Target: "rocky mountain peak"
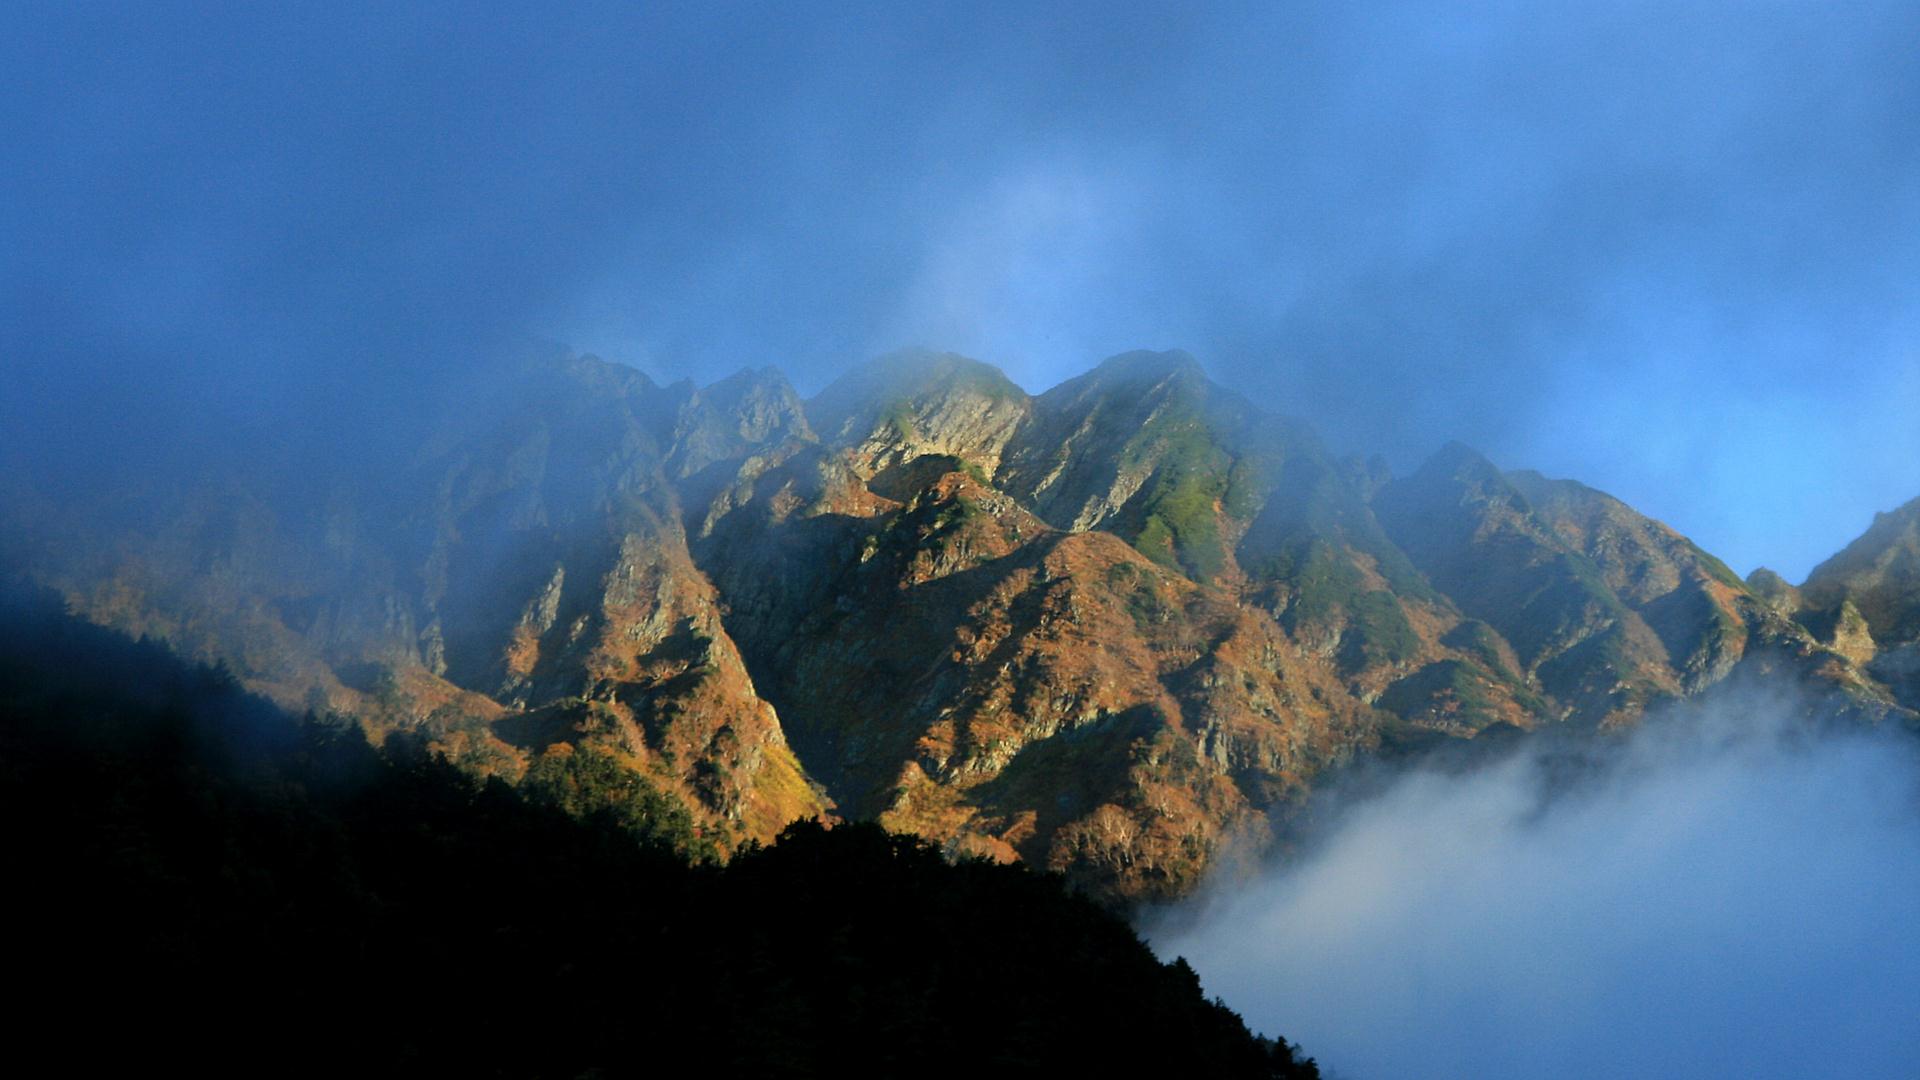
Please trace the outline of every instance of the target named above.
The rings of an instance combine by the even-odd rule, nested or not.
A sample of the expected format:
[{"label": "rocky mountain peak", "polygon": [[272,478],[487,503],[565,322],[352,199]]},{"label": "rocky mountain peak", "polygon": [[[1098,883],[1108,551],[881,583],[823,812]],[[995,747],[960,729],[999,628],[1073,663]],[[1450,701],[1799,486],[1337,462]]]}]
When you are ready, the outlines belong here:
[{"label": "rocky mountain peak", "polygon": [[783,372],[771,366],[758,369],[745,369],[715,383],[688,392],[678,410],[670,440],[670,466],[678,477],[689,477],[717,463],[736,459],[790,441],[811,442],[815,440],[800,398]]},{"label": "rocky mountain peak", "polygon": [[1094,379],[1109,384],[1136,382],[1159,382],[1171,379],[1187,381],[1207,381],[1205,370],[1194,356],[1184,350],[1172,349],[1163,351],[1135,350],[1115,355],[1101,362],[1088,374]]},{"label": "rocky mountain peak", "polygon": [[864,423],[902,402],[912,408],[923,408],[954,397],[973,396],[989,399],[1024,400],[1028,395],[995,366],[956,354],[914,349],[892,352],[855,367],[838,378],[807,403],[808,416],[821,436],[829,441],[842,441],[865,436]]},{"label": "rocky mountain peak", "polygon": [[1844,601],[1851,601],[1869,626],[1875,640],[1885,643],[1920,641],[1920,497],[1892,511],[1879,513],[1865,533],[1837,554],[1815,568],[1800,588],[1810,608],[1835,609]]},{"label": "rocky mountain peak", "polygon": [[1776,572],[1764,566],[1753,570],[1746,579],[1748,589],[1772,609],[1784,615],[1790,616],[1801,608],[1803,600],[1799,591]]},{"label": "rocky mountain peak", "polygon": [[1478,450],[1460,441],[1454,440],[1448,442],[1432,454],[1415,472],[1412,478],[1425,483],[1442,480],[1471,484],[1494,484],[1505,485],[1505,477],[1497,467]]},{"label": "rocky mountain peak", "polygon": [[912,350],[887,355],[843,375],[807,404],[808,418],[827,445],[850,452],[856,470],[870,476],[925,454],[956,456],[991,475],[998,468],[1004,448],[1031,412],[1031,401],[1024,391],[993,366],[955,354]]}]

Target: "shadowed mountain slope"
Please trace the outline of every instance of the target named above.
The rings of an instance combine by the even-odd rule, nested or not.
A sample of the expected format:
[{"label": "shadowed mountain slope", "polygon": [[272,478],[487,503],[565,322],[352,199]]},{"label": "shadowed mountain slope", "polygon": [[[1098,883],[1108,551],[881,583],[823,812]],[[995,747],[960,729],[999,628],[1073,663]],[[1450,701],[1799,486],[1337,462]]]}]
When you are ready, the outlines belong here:
[{"label": "shadowed mountain slope", "polygon": [[33,930],[9,950],[9,974],[31,991],[11,1011],[24,1036],[84,1073],[120,1074],[175,1066],[198,1076],[405,1074],[522,1077],[655,1076],[675,1046],[717,1076],[876,1076],[925,1071],[929,1047],[940,1049],[937,1069],[1017,1076],[1156,1074],[1311,1079],[1318,1070],[1285,1041],[1260,1038],[1202,989],[1185,961],[1162,964],[1123,922],[1037,872],[977,862],[952,865],[927,843],[864,824],[799,823],[723,867],[690,864],[611,806],[576,821],[554,810],[553,791],[476,782],[402,735],[376,751],[352,727],[294,720],[214,670],[186,665],[162,649],[69,618],[56,600],[0,593],[0,816],[7,824],[11,907]]}]

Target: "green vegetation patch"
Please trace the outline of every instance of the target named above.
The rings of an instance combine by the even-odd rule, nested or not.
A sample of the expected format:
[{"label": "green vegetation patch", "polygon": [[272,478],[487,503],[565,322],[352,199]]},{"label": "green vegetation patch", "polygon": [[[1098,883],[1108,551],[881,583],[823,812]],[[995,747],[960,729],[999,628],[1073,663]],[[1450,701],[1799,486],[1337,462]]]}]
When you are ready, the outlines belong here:
[{"label": "green vegetation patch", "polygon": [[1144,578],[1126,595],[1126,609],[1139,631],[1149,632],[1172,621],[1176,609],[1164,599],[1155,583],[1149,578]]},{"label": "green vegetation patch", "polygon": [[1499,646],[1500,642],[1497,632],[1485,622],[1475,619],[1469,619],[1462,622],[1441,639],[1444,645],[1467,654],[1491,671],[1498,672],[1505,671],[1508,665],[1502,658]]},{"label": "green vegetation patch", "polygon": [[1526,664],[1536,661],[1545,651],[1579,634],[1584,627],[1606,621],[1617,625],[1629,618],[1629,610],[1605,583],[1597,568],[1583,556],[1563,554],[1544,564],[1527,569],[1521,582],[1514,589],[1513,617],[1504,619],[1500,628]]},{"label": "green vegetation patch", "polygon": [[562,743],[551,747],[534,760],[522,781],[522,790],[532,801],[556,808],[578,819],[602,819],[644,843],[660,843],[690,858],[702,861],[717,860],[719,853],[712,840],[700,835],[686,806],[677,798],[654,785],[650,779],[611,754],[587,745],[572,746]]},{"label": "green vegetation patch", "polygon": [[1303,625],[1324,625],[1330,623],[1362,585],[1362,573],[1345,554],[1326,541],[1316,538],[1291,546],[1263,563],[1263,572],[1274,580],[1287,584],[1292,590],[1292,596],[1282,624],[1291,632]]},{"label": "green vegetation patch", "polygon": [[1272,485],[1272,479],[1279,471],[1278,463],[1269,457],[1250,455],[1235,461],[1229,471],[1222,503],[1224,512],[1230,517],[1242,521],[1250,520],[1259,510],[1262,502]]},{"label": "green vegetation patch", "polygon": [[1202,582],[1216,578],[1225,566],[1227,554],[1220,532],[1220,507],[1229,494],[1232,458],[1216,445],[1197,403],[1183,395],[1128,441],[1119,458],[1122,473],[1151,466],[1153,471],[1140,499],[1139,524],[1129,541],[1146,556]]},{"label": "green vegetation patch", "polygon": [[901,397],[890,402],[881,410],[880,420],[882,424],[892,429],[896,439],[903,442],[913,441],[918,436],[917,425],[913,416],[911,402]]},{"label": "green vegetation patch", "polygon": [[1145,501],[1143,522],[1134,540],[1134,546],[1153,560],[1182,571],[1200,582],[1217,577],[1225,567],[1226,551],[1220,531],[1218,502],[1225,489],[1224,478],[1217,473],[1180,470],[1156,474]]},{"label": "green vegetation patch", "polygon": [[1397,599],[1389,592],[1377,590],[1360,593],[1351,598],[1347,605],[1350,622],[1347,629],[1348,650],[1354,651],[1355,668],[1400,663],[1413,658],[1419,652],[1421,643]]},{"label": "green vegetation patch", "polygon": [[1487,684],[1491,681],[1485,672],[1458,660],[1445,660],[1427,665],[1412,675],[1393,684],[1378,700],[1378,706],[1406,720],[1413,721],[1425,718],[1444,718],[1476,730],[1496,721],[1495,702]]},{"label": "green vegetation patch", "polygon": [[931,535],[942,535],[962,527],[985,516],[986,512],[975,501],[962,497],[957,497],[949,501],[939,505],[931,517],[930,528]]}]

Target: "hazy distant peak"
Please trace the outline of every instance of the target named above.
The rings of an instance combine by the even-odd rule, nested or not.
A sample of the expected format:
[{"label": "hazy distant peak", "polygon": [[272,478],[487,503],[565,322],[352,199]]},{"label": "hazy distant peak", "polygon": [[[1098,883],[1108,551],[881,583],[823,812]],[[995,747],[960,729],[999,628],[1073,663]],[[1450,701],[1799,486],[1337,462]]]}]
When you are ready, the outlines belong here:
[{"label": "hazy distant peak", "polygon": [[858,366],[836,381],[879,381],[903,385],[926,386],[955,381],[992,385],[1005,390],[1023,393],[997,366],[952,352],[910,348],[887,353]]},{"label": "hazy distant peak", "polygon": [[1424,481],[1447,479],[1470,482],[1506,481],[1506,476],[1488,459],[1473,447],[1457,440],[1450,440],[1426,460],[1414,473],[1415,478]]},{"label": "hazy distant peak", "polygon": [[1745,580],[1748,590],[1774,610],[1790,616],[1801,608],[1803,602],[1799,591],[1776,572],[1763,566],[1752,571]]},{"label": "hazy distant peak", "polygon": [[791,384],[783,370],[774,365],[765,365],[757,368],[744,367],[701,388],[701,392],[710,396],[720,392],[737,392],[759,387],[791,388]]},{"label": "hazy distant peak", "polygon": [[689,406],[727,412],[752,411],[781,413],[787,426],[796,426],[801,432],[806,430],[799,396],[784,373],[778,368],[769,366],[756,369],[743,369],[727,377],[701,388],[689,395]]},{"label": "hazy distant peak", "polygon": [[1575,480],[1549,477],[1534,470],[1524,469],[1504,472],[1502,476],[1538,509],[1555,503],[1614,512],[1624,512],[1640,516],[1621,500],[1605,492]]},{"label": "hazy distant peak", "polygon": [[711,409],[773,408],[788,414],[804,428],[801,398],[783,371],[773,365],[759,368],[744,368],[724,378],[700,388],[688,396],[690,403],[696,403]]},{"label": "hazy distant peak", "polygon": [[1195,358],[1182,350],[1155,351],[1139,350],[1116,355],[1078,376],[1058,384],[1037,399],[1044,410],[1076,412],[1106,409],[1123,402],[1127,408],[1141,407],[1154,416],[1169,406],[1176,412],[1198,411],[1210,426],[1222,433],[1267,424],[1291,438],[1312,438],[1304,424],[1265,411],[1238,392],[1213,382]]},{"label": "hazy distant peak", "polygon": [[993,365],[957,354],[920,349],[907,349],[889,353],[856,366],[833,381],[808,403],[824,415],[852,410],[881,398],[911,397],[958,388],[974,389],[993,397],[1026,397],[1025,392]]},{"label": "hazy distant peak", "polygon": [[828,441],[858,442],[889,424],[902,436],[930,424],[942,428],[955,422],[956,415],[971,415],[981,410],[1025,413],[1029,396],[995,366],[953,353],[911,349],[886,354],[847,371],[806,403],[806,414],[814,430]]},{"label": "hazy distant peak", "polygon": [[1883,642],[1920,640],[1920,497],[1892,511],[1878,513],[1867,531],[1837,554],[1816,567],[1801,587],[1810,608],[1835,608],[1851,600],[1871,627],[1874,638]]},{"label": "hazy distant peak", "polygon": [[733,461],[792,442],[813,442],[815,437],[805,416],[802,401],[783,372],[771,366],[757,369],[744,369],[702,388],[681,394],[676,400],[668,458],[670,471],[683,479],[719,463]]},{"label": "hazy distant peak", "polygon": [[1159,381],[1172,377],[1207,380],[1206,371],[1194,356],[1184,350],[1173,349],[1164,351],[1136,350],[1115,355],[1103,361],[1091,373],[1102,380],[1129,381]]},{"label": "hazy distant peak", "polygon": [[1813,570],[1801,588],[1814,589],[1837,583],[1842,579],[1870,571],[1883,571],[1897,563],[1909,563],[1920,559],[1920,498],[1916,498],[1891,511],[1876,513],[1871,526],[1857,539]]},{"label": "hazy distant peak", "polygon": [[631,393],[644,393],[662,389],[660,384],[640,368],[624,363],[608,360],[591,353],[576,356],[559,355],[546,362],[588,385]]},{"label": "hazy distant peak", "polygon": [[1920,529],[1920,497],[1916,497],[1897,508],[1891,511],[1875,513],[1874,528],[1889,527],[1902,530],[1907,534],[1911,534]]}]

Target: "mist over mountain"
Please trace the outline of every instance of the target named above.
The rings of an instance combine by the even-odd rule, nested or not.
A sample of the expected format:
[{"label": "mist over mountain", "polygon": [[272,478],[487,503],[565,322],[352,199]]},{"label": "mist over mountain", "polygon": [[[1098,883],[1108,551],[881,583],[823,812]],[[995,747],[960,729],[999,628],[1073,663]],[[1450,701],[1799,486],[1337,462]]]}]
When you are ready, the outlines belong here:
[{"label": "mist over mountain", "polygon": [[[547,347],[500,366],[487,392],[417,401],[409,440],[315,473],[293,454],[185,474],[163,457],[92,497],[50,473],[16,470],[0,510],[13,570],[58,591],[76,614],[225,667],[280,706],[355,723],[373,739],[404,738],[476,776],[696,862],[729,861],[811,819],[875,821],[957,861],[1022,862],[1121,912],[1213,896],[1162,947],[1200,960],[1208,992],[1229,994],[1263,1029],[1301,1032],[1328,1062],[1366,1071],[1600,1069],[1624,1059],[1603,1044],[1625,1026],[1646,1068],[1792,1075],[1844,1043],[1865,1076],[1905,1059],[1897,1036],[1793,1003],[1819,985],[1899,1011],[1913,987],[1865,960],[1912,953],[1890,920],[1911,888],[1912,729],[1920,725],[1911,505],[1887,516],[1798,588],[1762,571],[1746,582],[1685,537],[1591,487],[1500,467],[1454,442],[1409,474],[1329,451],[1308,423],[1262,411],[1180,352],[1120,354],[1036,397],[989,365],[952,354],[900,352],[855,368],[810,400],[770,366],[699,386]],[[1559,947],[1567,972],[1527,970],[1554,1005],[1530,1020],[1515,1013],[1513,966]],[[1792,955],[1752,951],[1748,933],[1788,936],[1816,917],[1848,929]],[[1796,1010],[1817,1049],[1751,1034]],[[1715,1011],[1683,1024],[1657,1003],[1718,996]],[[1422,990],[1394,999],[1405,972],[1365,959],[1412,955]],[[1532,937],[1504,902],[1557,913]],[[1815,856],[1796,893],[1763,884]],[[1280,867],[1247,883],[1240,868],[1265,857]]]},{"label": "mist over mountain", "polygon": [[1209,5],[1204,11],[978,4],[785,13],[587,3],[562,12],[340,9],[321,14],[183,1],[101,13],[47,5],[2,16],[0,122],[11,151],[0,176],[0,311],[10,376],[0,415],[21,444],[103,472],[156,453],[241,455],[298,443],[341,458],[387,436],[426,387],[485,382],[503,335],[529,332],[704,384],[742,367],[777,363],[810,395],[855,360],[912,343],[983,357],[1039,392],[1124,349],[1188,347],[1224,381],[1277,411],[1309,417],[1339,452],[1383,453],[1403,473],[1451,438],[1508,462],[1590,482],[1695,537],[1742,573],[1765,561],[1796,579],[1920,487],[1913,304],[1919,210],[1912,5],[1852,3],[1843,18],[1807,5],[1610,5],[1544,15],[1513,6]]},{"label": "mist over mountain", "polygon": [[[399,748],[433,779],[438,806],[540,807],[521,841],[634,849],[668,876],[830,862],[837,842],[938,875],[1043,872],[1113,914],[1186,913],[1178,941],[1209,961],[1140,977],[1198,1025],[1163,1035],[1168,1072],[1219,1047],[1256,1072],[1294,1066],[1203,1001],[1219,981],[1270,1029],[1325,1040],[1332,1071],[1818,1073],[1824,1061],[1872,1074],[1911,1050],[1880,1012],[1910,1004],[1912,941],[1891,915],[1911,893],[1906,754],[1920,715],[1920,68],[1914,5],[1332,6],[892,5],[267,8],[196,0],[127,7],[15,6],[0,18],[0,581],[49,590],[74,618],[225,671],[276,710]],[[214,951],[235,947],[194,905],[213,896],[250,920],[285,900],[331,934],[347,874],[308,897],[243,822],[252,810],[200,822],[275,869],[192,862],[170,909]],[[157,746],[137,717],[34,776],[42,794],[130,783]],[[759,1000],[759,1034],[713,1025],[754,1061],[828,1067],[822,1016]],[[865,894],[859,919],[809,910],[793,939],[735,938],[744,971],[812,938],[912,921]],[[900,1005],[894,1032],[955,1032],[961,997],[922,1009],[876,966],[834,988]],[[203,773],[247,807],[289,806],[189,755],[160,770],[181,800]],[[443,942],[479,924],[418,919],[383,943]],[[542,937],[514,958],[536,978],[580,946]],[[112,852],[80,829],[52,845],[97,870]],[[634,868],[618,854],[586,874],[626,897]],[[439,820],[450,843],[480,846],[493,820]],[[11,720],[60,728],[29,686]],[[996,1019],[1030,1034],[1048,1005]]]}]

